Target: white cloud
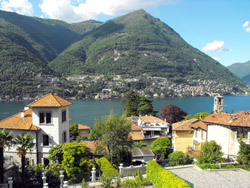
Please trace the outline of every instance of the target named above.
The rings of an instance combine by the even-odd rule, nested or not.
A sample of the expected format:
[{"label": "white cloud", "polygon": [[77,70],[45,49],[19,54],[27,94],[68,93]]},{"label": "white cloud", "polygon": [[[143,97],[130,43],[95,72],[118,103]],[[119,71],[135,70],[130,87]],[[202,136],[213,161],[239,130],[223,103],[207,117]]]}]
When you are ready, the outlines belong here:
[{"label": "white cloud", "polygon": [[217,57],[213,57],[214,60],[219,61],[219,58]]},{"label": "white cloud", "polygon": [[245,30],[246,32],[250,32],[249,22],[250,23],[249,21],[246,21],[242,26]]},{"label": "white cloud", "polygon": [[248,27],[244,30],[246,30],[246,32],[250,32],[250,27]]},{"label": "white cloud", "polygon": [[224,41],[218,41],[216,40],[212,42],[207,44],[206,46],[202,48],[203,51],[210,52],[216,52],[227,51],[231,51],[233,50],[227,47],[224,47]]},{"label": "white cloud", "polygon": [[90,19],[96,19],[99,14],[103,14],[113,16],[117,14],[123,13],[139,9],[142,9],[156,7],[161,4],[175,2],[179,0],[153,0],[155,1],[149,0],[85,0],[87,1],[81,0],[42,0],[42,3],[38,5],[44,13],[51,18],[55,19],[59,19],[70,22],[78,22]]},{"label": "white cloud", "polygon": [[249,21],[247,21],[241,26],[244,28],[248,27],[249,23]]},{"label": "white cloud", "polygon": [[18,14],[32,15],[33,12],[33,10],[34,12],[32,3],[29,2],[29,0],[3,0],[0,5],[2,10],[14,12],[20,13]]}]

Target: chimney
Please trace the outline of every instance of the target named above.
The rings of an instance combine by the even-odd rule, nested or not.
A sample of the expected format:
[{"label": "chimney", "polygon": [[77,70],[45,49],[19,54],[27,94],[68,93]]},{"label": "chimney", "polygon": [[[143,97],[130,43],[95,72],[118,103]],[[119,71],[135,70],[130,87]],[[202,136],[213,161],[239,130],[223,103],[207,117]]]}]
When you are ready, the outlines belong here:
[{"label": "chimney", "polygon": [[24,114],[25,110],[22,109],[21,112],[21,118],[24,118]]},{"label": "chimney", "polygon": [[28,110],[30,108],[26,106],[25,108],[24,106],[24,110]]}]

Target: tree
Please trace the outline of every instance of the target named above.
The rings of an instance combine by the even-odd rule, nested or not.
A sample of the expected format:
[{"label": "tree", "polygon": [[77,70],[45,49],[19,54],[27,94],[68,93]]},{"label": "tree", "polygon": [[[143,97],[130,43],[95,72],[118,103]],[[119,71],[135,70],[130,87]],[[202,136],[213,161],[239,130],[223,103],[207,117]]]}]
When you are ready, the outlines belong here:
[{"label": "tree", "polygon": [[165,137],[160,137],[162,138],[156,138],[158,139],[154,140],[150,147],[152,151],[156,154],[157,158],[159,157],[163,154],[168,155],[171,151],[171,143],[169,139]]},{"label": "tree", "polygon": [[138,111],[139,115],[145,116],[146,115],[150,115],[155,116],[157,112],[155,111],[154,110],[152,103],[154,101],[144,96],[140,95],[139,98]]},{"label": "tree", "polygon": [[69,182],[72,183],[81,182],[83,178],[89,178],[90,176],[91,166],[92,168],[91,160],[89,159],[90,153],[85,145],[80,143],[74,142],[70,143],[67,143],[63,144],[62,149],[63,147],[63,158],[62,165],[70,179]]},{"label": "tree", "polygon": [[6,133],[6,129],[3,129],[0,133],[0,183],[3,183],[4,179],[4,166],[3,168],[4,160],[4,152],[7,146],[8,148],[12,142],[13,137],[11,136],[12,132],[13,131],[7,132]]},{"label": "tree", "polygon": [[224,159],[222,158],[223,154],[221,150],[221,146],[217,144],[213,139],[212,141],[204,143],[201,144],[201,149],[200,153],[197,158],[199,164],[208,163],[214,164],[215,163],[220,162]]},{"label": "tree", "polygon": [[137,149],[147,148],[148,147],[147,143],[144,142],[144,141],[140,141],[138,142],[134,142],[133,144],[133,148],[135,149],[139,148]]},{"label": "tree", "polygon": [[161,108],[160,115],[162,116],[162,120],[163,119],[169,123],[173,123],[183,120],[186,115],[187,115],[187,112],[184,111],[178,107],[174,105],[170,104],[168,105],[166,105]]},{"label": "tree", "polygon": [[15,137],[15,143],[17,146],[17,153],[21,158],[21,162],[22,176],[23,180],[25,177],[25,160],[27,152],[30,150],[31,153],[31,149],[35,146],[35,143],[33,143],[33,137],[28,133],[26,133],[26,134],[22,136],[22,135],[17,134]]},{"label": "tree", "polygon": [[107,146],[108,152],[107,150],[108,153],[111,157],[111,162],[114,163],[118,164],[122,162],[123,161],[124,163],[128,162],[128,157],[130,156],[129,151],[129,150],[132,146],[132,138],[128,135],[131,131],[131,123],[125,116],[121,116],[112,112],[111,112],[109,116],[104,116],[103,115],[102,120],[96,119],[95,122],[93,129],[91,130],[90,137],[93,138],[98,139],[98,144],[102,145],[103,146]]},{"label": "tree", "polygon": [[139,98],[137,94],[133,91],[131,91],[127,92],[123,97],[122,100],[122,104],[125,105],[124,110],[125,110],[125,114],[127,117],[134,116],[138,116],[138,108],[137,110]]},{"label": "tree", "polygon": [[172,153],[168,156],[169,162],[169,166],[175,166],[180,165],[191,164],[193,161],[193,157],[192,157],[185,153],[181,151],[176,151]]},{"label": "tree", "polygon": [[200,119],[200,117],[203,118],[209,115],[207,112],[202,112],[195,114],[193,117],[193,118]]},{"label": "tree", "polygon": [[69,127],[70,137],[74,139],[72,140],[76,140],[77,136],[79,135],[78,124],[71,124]]},{"label": "tree", "polygon": [[61,164],[62,164],[63,158],[63,150],[62,148],[63,144],[59,144],[55,146],[49,150],[49,159],[53,161],[53,162],[57,162]]},{"label": "tree", "polygon": [[250,165],[250,145],[248,145],[244,142],[241,139],[240,144],[240,148],[238,153],[237,160],[238,162],[244,165]]},{"label": "tree", "polygon": [[133,91],[129,91],[124,95],[122,99],[122,103],[124,106],[125,114],[127,117],[134,116],[142,115],[142,116],[146,115],[150,115],[154,116],[156,115],[156,111],[154,111],[152,103],[154,101],[142,95],[138,95]]}]

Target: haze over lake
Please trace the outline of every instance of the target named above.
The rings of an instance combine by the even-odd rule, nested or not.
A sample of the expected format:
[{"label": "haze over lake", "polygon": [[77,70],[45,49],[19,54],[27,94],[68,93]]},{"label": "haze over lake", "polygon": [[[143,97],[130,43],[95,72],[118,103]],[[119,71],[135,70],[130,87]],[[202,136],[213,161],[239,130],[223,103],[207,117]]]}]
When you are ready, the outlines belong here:
[{"label": "haze over lake", "polygon": [[[121,104],[121,100],[73,100],[74,104],[70,106],[70,117],[73,118],[70,124],[77,123],[90,125],[92,127],[96,118],[101,118],[101,117],[109,114],[112,109],[116,113],[123,114],[123,105]],[[188,97],[186,98],[172,98],[158,99],[154,99],[153,105],[155,110],[159,112],[162,106],[169,104],[173,104],[179,107],[188,112],[189,116],[191,114],[193,115],[199,112],[206,112],[210,113],[213,109],[213,103],[214,97]],[[250,110],[250,96],[224,96],[224,112],[230,113],[232,110],[237,111],[243,111]],[[1,120],[19,112],[25,106],[30,102],[14,102],[0,102],[0,120]]]}]

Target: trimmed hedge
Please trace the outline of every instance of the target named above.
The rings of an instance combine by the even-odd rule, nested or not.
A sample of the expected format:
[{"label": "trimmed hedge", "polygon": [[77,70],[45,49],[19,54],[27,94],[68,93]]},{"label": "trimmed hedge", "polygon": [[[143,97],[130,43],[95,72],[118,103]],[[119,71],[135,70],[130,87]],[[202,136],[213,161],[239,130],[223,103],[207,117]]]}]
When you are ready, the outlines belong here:
[{"label": "trimmed hedge", "polygon": [[116,170],[108,160],[104,157],[103,157],[99,159],[96,158],[95,160],[98,165],[102,171],[102,175],[105,177],[109,178],[113,177],[117,177],[119,174],[118,170]]},{"label": "trimmed hedge", "polygon": [[183,180],[179,178],[172,173],[164,169],[154,161],[149,161],[147,164],[147,169],[146,174],[148,179],[155,187],[160,188],[182,188],[190,188],[190,186]]}]

